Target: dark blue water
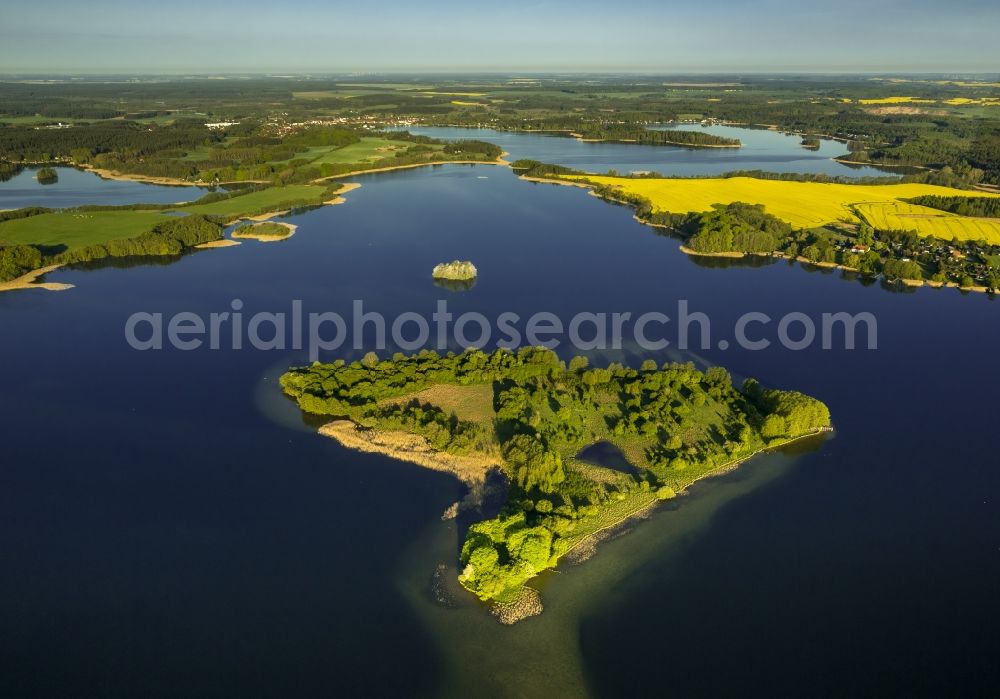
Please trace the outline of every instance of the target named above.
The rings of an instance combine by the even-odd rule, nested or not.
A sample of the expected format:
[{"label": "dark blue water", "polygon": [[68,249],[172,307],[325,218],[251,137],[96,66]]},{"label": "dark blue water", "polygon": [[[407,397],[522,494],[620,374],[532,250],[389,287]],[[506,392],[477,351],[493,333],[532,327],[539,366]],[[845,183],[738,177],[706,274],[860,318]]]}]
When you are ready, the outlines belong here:
[{"label": "dark blue water", "polygon": [[[568,654],[580,653],[594,696],[886,696],[988,696],[996,688],[1000,612],[1000,484],[995,445],[995,388],[1000,382],[1000,305],[984,295],[925,289],[903,294],[778,262],[760,268],[701,266],[677,250],[679,243],[633,221],[630,212],[569,188],[522,182],[502,167],[447,166],[362,177],[346,203],[294,216],[299,231],[288,241],[197,252],[168,265],[59,271],[48,278],[78,285],[65,293],[31,291],[0,294],[0,422],[4,435],[0,480],[0,696],[140,696],[439,695],[452,648],[475,646],[471,630],[428,627],[401,592],[397,578],[404,553],[460,491],[449,478],[377,456],[349,452],[316,435],[278,391],[275,378],[305,352],[217,350],[138,352],[127,347],[122,328],[132,312],[227,312],[234,297],[244,301],[244,313],[285,311],[298,298],[307,310],[349,313],[353,298],[382,313],[430,312],[445,297],[454,312],[572,313],[659,310],[673,316],[681,298],[712,318],[713,348],[695,353],[595,352],[594,361],[687,358],[726,365],[735,374],[818,396],[832,408],[837,436],[775,478],[727,503],[674,553],[631,552],[636,573],[615,587],[587,589],[588,606],[568,632],[551,636]],[[738,317],[749,310],[771,314],[872,311],[878,318],[878,351],[717,349]],[[484,677],[513,672],[526,686],[562,696],[545,670],[498,668],[508,654],[502,632],[477,661]],[[475,261],[480,279],[469,292],[451,293],[432,285],[430,268],[455,257]],[[544,635],[559,613],[576,570],[548,580],[543,594],[552,609],[516,633]],[[359,356],[365,349],[344,348],[323,358]],[[638,527],[670,526],[672,518],[655,518]]]},{"label": "dark blue water", "polygon": [[741,148],[692,148],[606,143],[589,143],[559,135],[451,127],[405,127],[411,133],[445,139],[477,139],[496,143],[509,153],[508,160],[524,158],[562,165],[589,172],[603,173],[612,168],[622,174],[639,171],[654,171],[667,176],[702,176],[717,175],[738,170],[764,170],[774,172],[817,173],[847,177],[886,176],[887,172],[865,166],[847,166],[832,159],[847,153],[845,144],[829,139],[822,139],[819,150],[804,149],[801,145],[802,137],[764,129],[754,129],[716,125],[707,127],[687,124],[669,128],[696,130],[731,138],[738,138],[743,144]]},{"label": "dark blue water", "polygon": [[168,186],[121,180],[106,180],[93,173],[70,167],[55,167],[59,180],[51,184],[40,184],[36,178],[37,168],[26,168],[9,180],[0,182],[0,210],[36,206],[55,208],[68,208],[86,204],[117,205],[140,203],[177,203],[195,200],[209,192],[205,188],[190,186]]}]

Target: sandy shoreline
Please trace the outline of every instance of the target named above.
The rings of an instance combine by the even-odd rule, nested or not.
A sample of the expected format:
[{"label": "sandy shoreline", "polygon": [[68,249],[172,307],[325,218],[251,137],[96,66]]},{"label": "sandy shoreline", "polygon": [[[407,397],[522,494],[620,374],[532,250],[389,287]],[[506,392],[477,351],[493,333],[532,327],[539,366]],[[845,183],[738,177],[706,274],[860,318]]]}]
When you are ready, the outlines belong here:
[{"label": "sandy shoreline", "polygon": [[144,183],[172,186],[180,186],[207,187],[240,184],[267,184],[268,180],[250,180],[223,182],[188,181],[170,177],[120,173],[115,171],[83,164],[72,164],[71,166],[93,173],[105,179],[123,181],[132,181]]},{"label": "sandy shoreline", "polygon": [[326,205],[337,205],[345,203],[347,200],[343,195],[355,190],[363,186],[359,183],[344,183],[342,187],[333,193],[336,195],[331,199],[323,202]]},{"label": "sandy shoreline", "polygon": [[238,241],[223,238],[219,240],[211,241],[194,246],[197,249],[213,249],[230,247],[242,244]]},{"label": "sandy shoreline", "polygon": [[557,179],[550,179],[542,177],[536,177],[524,175],[520,175],[518,179],[531,182],[574,187],[585,189],[592,189],[594,185],[577,181],[572,181]]},{"label": "sandy shoreline", "polygon": [[377,453],[433,470],[452,474],[472,488],[484,482],[488,471],[500,465],[500,457],[455,455],[433,449],[424,437],[400,431],[386,431],[364,428],[349,420],[336,420],[319,427],[320,434],[334,439],[347,448],[368,453]]},{"label": "sandy shoreline", "polygon": [[728,252],[707,253],[694,250],[682,244],[678,247],[682,252],[690,256],[707,257],[716,257],[737,259],[741,259],[747,256],[747,253],[734,251]]},{"label": "sandy shoreline", "polygon": [[7,282],[0,283],[0,292],[27,289],[42,289],[50,291],[61,291],[73,288],[73,284],[37,282],[39,278],[64,266],[60,264],[56,264],[34,270],[26,274]]}]

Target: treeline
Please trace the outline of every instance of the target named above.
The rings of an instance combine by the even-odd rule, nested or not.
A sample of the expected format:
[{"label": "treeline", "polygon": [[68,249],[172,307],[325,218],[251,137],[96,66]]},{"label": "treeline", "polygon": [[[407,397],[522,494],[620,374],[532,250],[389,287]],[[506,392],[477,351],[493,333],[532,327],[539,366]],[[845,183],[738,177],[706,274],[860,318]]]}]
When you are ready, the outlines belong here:
[{"label": "treeline", "polygon": [[[199,215],[190,215],[182,217],[172,217],[154,226],[151,230],[136,237],[117,239],[102,243],[54,253],[42,246],[28,245],[4,245],[0,240],[0,282],[9,281],[41,267],[54,264],[71,264],[109,258],[167,256],[177,255],[197,245],[220,239],[224,228],[221,222],[213,218]],[[22,210],[14,213],[30,212],[34,215],[48,212],[44,209]]]},{"label": "treeline", "polygon": [[120,159],[134,162],[154,154],[173,151],[182,154],[184,150],[222,139],[220,134],[195,121],[180,121],[170,126],[151,126],[129,122],[108,122],[61,129],[38,129],[27,127],[0,128],[0,156],[9,163],[34,162],[46,162],[56,160],[71,160],[78,163],[88,163],[95,155],[115,153]]},{"label": "treeline", "polygon": [[527,177],[548,177],[561,175],[582,174],[586,174],[581,171],[560,165],[544,163],[536,160],[526,159],[517,159],[511,165],[512,169],[520,175]]},{"label": "treeline", "polygon": [[156,224],[152,230],[135,237],[112,240],[102,244],[86,246],[60,253],[51,258],[51,263],[78,263],[110,257],[133,257],[177,255],[197,245],[221,239],[224,228],[222,223],[209,217],[198,215],[190,215],[181,217],[173,217],[166,221]]},{"label": "treeline", "polygon": [[755,254],[766,254],[778,250],[792,233],[792,226],[764,211],[764,206],[735,202],[727,205],[715,205],[713,211],[694,215],[690,224],[696,232],[687,240],[687,246],[697,252],[710,253],[731,252],[736,251]]},{"label": "treeline", "polygon": [[37,247],[26,245],[0,245],[0,283],[7,282],[44,266],[42,253]]},{"label": "treeline", "polygon": [[941,210],[964,216],[995,218],[1000,218],[1000,197],[964,197],[958,196],[952,197],[929,195],[905,200],[910,203]]},{"label": "treeline", "polygon": [[442,149],[444,153],[451,155],[469,156],[480,160],[485,158],[494,159],[498,158],[502,153],[502,148],[492,143],[478,140],[466,139],[448,142]]},{"label": "treeline", "polygon": [[738,147],[742,145],[739,139],[724,137],[702,131],[693,131],[678,129],[651,129],[623,124],[588,124],[580,125],[576,132],[583,138],[610,142],[633,143],[644,145],[652,145],[696,147]]}]

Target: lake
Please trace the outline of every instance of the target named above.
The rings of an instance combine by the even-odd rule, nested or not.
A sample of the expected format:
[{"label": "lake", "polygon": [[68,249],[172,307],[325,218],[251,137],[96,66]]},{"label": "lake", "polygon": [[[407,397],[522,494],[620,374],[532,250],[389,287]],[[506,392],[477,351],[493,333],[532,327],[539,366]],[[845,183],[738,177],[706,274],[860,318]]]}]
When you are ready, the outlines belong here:
[{"label": "lake", "polygon": [[442,139],[476,139],[495,143],[509,153],[507,160],[523,158],[561,165],[588,172],[601,173],[614,169],[623,174],[638,171],[654,171],[666,176],[711,176],[739,170],[758,170],[820,174],[847,177],[884,177],[893,173],[867,166],[846,165],[832,159],[847,154],[846,144],[830,139],[822,139],[818,151],[801,147],[802,137],[771,130],[715,125],[704,127],[693,123],[674,126],[655,126],[650,128],[694,130],[741,140],[742,148],[691,148],[608,143],[593,143],[553,134],[517,132],[455,127],[405,127],[412,133]]},{"label": "lake", "polygon": [[201,187],[156,185],[133,181],[103,179],[94,173],[71,167],[53,167],[58,175],[58,181],[52,184],[40,184],[35,177],[38,168],[28,167],[7,181],[0,181],[0,210],[36,206],[55,208],[70,208],[86,204],[103,205],[121,205],[139,203],[169,204],[192,201],[206,194],[209,190]]},{"label": "lake", "polygon": [[[0,492],[0,696],[79,696],[85,688],[108,697],[245,696],[735,696],[760,691],[772,696],[990,696],[999,682],[1000,480],[994,436],[1000,306],[987,295],[923,288],[904,293],[783,262],[756,265],[700,263],[678,251],[678,242],[634,221],[630,210],[600,201],[580,189],[524,182],[502,167],[451,165],[361,176],[346,203],[286,217],[300,228],[288,241],[195,252],[172,262],[58,270],[46,279],[77,285],[67,292],[24,291],[0,294],[1,421],[4,437]],[[743,313],[873,312],[878,321],[878,350],[742,348],[644,352],[633,346],[591,353],[592,363],[689,360],[816,396],[829,404],[837,432],[832,437],[755,459],[734,472],[702,483],[598,548],[591,560],[546,574],[540,581],[546,612],[511,628],[503,627],[459,590],[449,607],[434,602],[434,574],[453,589],[457,530],[439,516],[462,492],[449,477],[376,455],[350,452],[317,435],[275,383],[286,367],[309,360],[304,351],[218,349],[135,351],[122,331],[131,313],[225,312],[240,298],[244,314],[286,311],[297,298],[307,311],[350,313],[352,299],[389,316],[410,310],[428,317],[443,298],[454,314],[551,311],[564,320],[579,312],[675,312],[681,299],[710,317],[714,334],[725,338]],[[434,285],[429,272],[438,261],[472,259],[480,274],[472,290],[452,292]],[[345,347],[322,358],[359,358],[365,350]],[[529,135],[573,150],[577,142]]]}]

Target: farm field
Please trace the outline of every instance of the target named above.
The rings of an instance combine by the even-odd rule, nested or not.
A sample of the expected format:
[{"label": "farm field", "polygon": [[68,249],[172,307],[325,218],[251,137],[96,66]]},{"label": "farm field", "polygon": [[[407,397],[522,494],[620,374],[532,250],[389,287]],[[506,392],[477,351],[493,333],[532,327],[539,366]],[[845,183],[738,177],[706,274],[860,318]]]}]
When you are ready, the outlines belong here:
[{"label": "farm field", "polygon": [[924,236],[931,236],[947,240],[954,238],[961,240],[985,240],[993,244],[1000,244],[1000,219],[991,219],[962,216],[932,208],[898,201],[864,203],[854,206],[857,213],[872,227],[882,230],[914,230]]},{"label": "farm field", "polygon": [[328,148],[310,163],[318,165],[326,163],[333,164],[364,162],[374,162],[388,157],[392,157],[393,153],[403,150],[410,144],[399,141],[393,141],[386,139],[364,137],[360,142],[334,149]]},{"label": "farm field", "polygon": [[769,180],[744,177],[692,179],[648,178],[630,178],[582,175],[569,175],[563,179],[585,180],[598,184],[611,186],[629,194],[640,196],[650,200],[656,212],[684,213],[710,211],[713,205],[740,202],[764,205],[767,212],[799,228],[816,227],[841,220],[857,222],[858,218],[853,208],[861,204],[890,202],[926,195],[983,197],[984,193],[924,184],[863,185]]},{"label": "farm field", "polygon": [[111,240],[138,236],[152,228],[157,223],[167,219],[162,213],[147,211],[106,211],[84,212],[72,210],[67,210],[17,219],[0,223],[0,241],[12,244],[28,244],[48,246],[65,245],[70,250]]},{"label": "farm field", "polygon": [[183,207],[178,207],[177,211],[206,215],[235,216],[252,215],[294,207],[322,203],[325,197],[326,188],[318,185],[289,185],[273,187],[220,201]]}]

